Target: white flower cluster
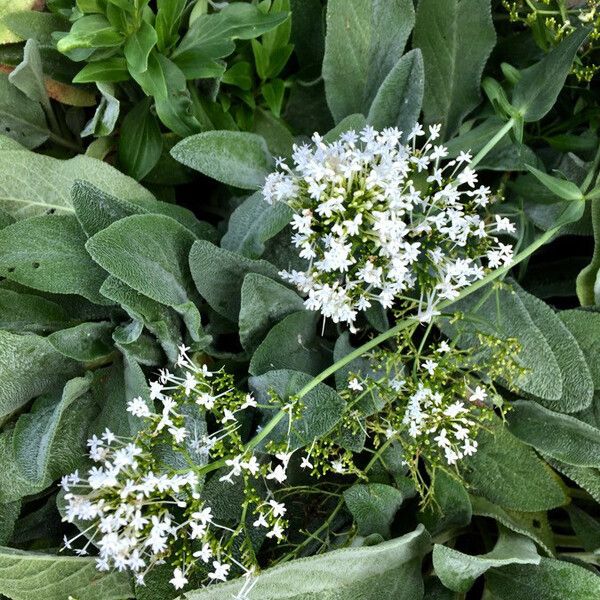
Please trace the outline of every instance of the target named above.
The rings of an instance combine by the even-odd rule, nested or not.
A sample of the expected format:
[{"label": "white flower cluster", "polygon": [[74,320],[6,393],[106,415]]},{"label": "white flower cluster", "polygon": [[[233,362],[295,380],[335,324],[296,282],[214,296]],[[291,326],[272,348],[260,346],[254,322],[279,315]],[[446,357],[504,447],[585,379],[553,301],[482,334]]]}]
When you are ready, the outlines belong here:
[{"label": "white flower cluster", "polygon": [[[211,509],[201,497],[201,476],[222,466],[223,475],[216,473],[220,480],[233,483],[235,477],[242,477],[247,485],[253,478],[281,483],[287,479],[287,466],[292,453],[278,452],[274,466],[269,460],[260,461],[251,452],[244,449],[239,433],[241,413],[256,406],[255,398],[233,388],[231,376],[195,365],[186,353],[189,349],[182,346],[177,363],[183,377],[163,369],[158,380],[150,383],[150,400],[160,402],[160,409],[156,410],[140,397],[129,401],[127,411],[143,420],[143,426],[133,439],[120,439],[107,429],[100,437],[94,436],[88,440],[89,454],[94,464],[84,477],[77,472],[62,478],[66,507],[65,520],[78,526],[82,532],[71,539],[64,538],[65,547],[86,555],[91,544],[98,548],[97,568],[102,571],[112,569],[132,571],[141,585],[148,570],[175,554],[172,584],[178,590],[188,583],[188,571],[199,563],[205,563],[208,582],[225,581],[234,563],[248,576],[252,574],[253,565],[242,565],[223,544],[238,532],[216,522]],[[283,539],[286,508],[270,491],[263,502],[254,502],[255,528],[267,527],[266,538]],[[179,456],[177,469],[164,455],[164,449],[169,447]],[[208,434],[205,417],[209,412],[216,425],[214,432]],[[231,456],[210,464],[211,453],[217,449],[219,456]],[[181,469],[180,460],[187,461],[190,467]],[[251,497],[258,498],[256,491],[251,488]]]},{"label": "white flower cluster", "polygon": [[417,305],[421,321],[430,321],[440,300],[454,300],[463,288],[484,277],[486,269],[492,269],[512,261],[512,246],[499,241],[494,233],[514,232],[514,226],[506,217],[486,218],[481,213],[491,201],[491,189],[478,183],[477,174],[468,166],[472,156],[462,151],[456,159],[443,161],[449,155],[446,147],[432,143],[439,137],[440,126],[431,126],[427,136],[422,126],[416,125],[407,137],[407,144],[401,143],[402,132],[393,127],[379,132],[368,126],[358,133],[354,131],[344,132],[338,141],[327,143],[315,132],[311,145],[294,146],[292,168],[278,159],[278,170],[267,177],[263,190],[267,203],[284,202],[295,211],[291,225],[294,231],[292,241],[309,265],[306,272],[284,271],[280,274],[307,296],[305,306],[336,322],[344,322],[353,327],[359,312],[367,310],[375,300],[388,309],[398,302],[407,307]]}]

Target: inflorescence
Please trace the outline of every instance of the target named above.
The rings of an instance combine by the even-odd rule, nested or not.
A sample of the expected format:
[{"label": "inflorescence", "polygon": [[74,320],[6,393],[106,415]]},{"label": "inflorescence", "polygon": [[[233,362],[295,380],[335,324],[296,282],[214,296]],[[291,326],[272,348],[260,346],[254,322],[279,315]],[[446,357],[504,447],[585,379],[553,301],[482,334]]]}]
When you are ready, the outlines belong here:
[{"label": "inflorescence", "polygon": [[279,158],[278,170],[267,177],[263,190],[267,203],[284,202],[294,210],[292,242],[309,265],[306,271],[282,271],[281,276],[307,295],[305,304],[308,309],[321,312],[326,317],[354,328],[357,315],[377,302],[387,309],[393,307],[417,308],[420,320],[428,322],[437,314],[436,306],[442,301],[455,299],[462,289],[483,278],[487,271],[511,262],[513,246],[502,242],[493,234],[514,232],[514,225],[506,218],[481,216],[492,200],[490,187],[478,184],[478,175],[469,166],[472,156],[464,151],[449,161],[446,146],[433,144],[439,138],[440,126],[430,126],[427,134],[422,126],[416,124],[403,144],[401,131],[391,127],[380,132],[367,125],[361,132],[346,131],[338,141],[327,143],[315,132],[311,145],[294,146],[292,168]]}]

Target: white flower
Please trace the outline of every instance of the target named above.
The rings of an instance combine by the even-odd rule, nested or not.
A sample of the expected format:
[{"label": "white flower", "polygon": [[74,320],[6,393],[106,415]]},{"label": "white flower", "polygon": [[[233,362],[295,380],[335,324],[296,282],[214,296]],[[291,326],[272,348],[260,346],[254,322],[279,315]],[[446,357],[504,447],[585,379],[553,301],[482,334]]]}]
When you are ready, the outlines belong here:
[{"label": "white flower", "polygon": [[173,572],[173,578],[169,582],[177,589],[182,589],[188,583],[188,579],[185,576],[183,572],[180,568],[176,568]]},{"label": "white flower", "polygon": [[280,517],[285,515],[286,511],[286,509],[285,505],[274,500],[269,500],[269,504],[272,508],[273,515],[276,517]]},{"label": "white flower", "polygon": [[269,480],[274,480],[278,482],[278,483],[282,483],[286,481],[287,477],[285,468],[281,465],[277,465],[275,469],[271,470],[266,477]]},{"label": "white flower", "polygon": [[313,469],[313,464],[309,461],[310,457],[308,454],[307,456],[303,456],[301,461],[300,468],[305,469]]},{"label": "white flower", "polygon": [[201,550],[194,552],[193,555],[194,557],[199,558],[204,562],[207,563],[213,555],[212,549],[208,543],[204,543]]},{"label": "white flower", "polygon": [[356,377],[352,379],[351,379],[348,384],[348,388],[355,391],[360,391],[364,390],[362,385]]},{"label": "white flower", "polygon": [[146,403],[142,398],[139,396],[128,402],[127,407],[127,411],[133,415],[141,418],[150,416],[150,411]]},{"label": "white flower", "polygon": [[481,386],[477,386],[475,390],[471,395],[469,399],[472,402],[483,402],[487,396],[486,392]]},{"label": "white flower", "polygon": [[[401,132],[392,127],[380,132],[369,126],[358,132],[345,132],[338,141],[327,143],[315,133],[311,145],[293,146],[293,168],[281,161],[278,172],[267,177],[263,193],[267,201],[283,201],[295,211],[292,219],[293,243],[309,264],[306,272],[284,271],[280,275],[306,295],[305,306],[338,323],[346,323],[353,331],[358,313],[369,309],[375,300],[387,309],[397,304],[417,309],[420,322],[429,322],[440,314],[437,305],[444,300],[454,300],[464,288],[485,275],[485,268],[496,268],[510,259],[509,255],[486,230],[491,228],[477,211],[489,203],[491,191],[483,185],[475,189],[477,174],[468,165],[471,154],[463,151],[457,159],[445,162],[448,152],[444,146],[431,144],[440,136],[441,125],[430,125],[428,139],[423,147],[417,149],[417,138],[426,134],[418,123],[410,132],[407,145],[400,142]],[[414,185],[414,175],[421,172],[432,187],[427,191],[418,191]],[[455,272],[454,266],[464,264],[469,267]],[[508,231],[512,224],[502,221],[502,226]],[[485,257],[488,261],[484,268],[482,261]]]},{"label": "white flower", "polygon": [[213,563],[213,567],[214,571],[209,573],[208,572],[208,577],[213,580],[217,580],[226,581],[229,571],[231,567],[229,564],[219,562],[216,559]]},{"label": "white flower", "polygon": [[437,366],[439,364],[431,359],[427,359],[422,363],[421,367],[427,371],[431,375],[433,375]]}]

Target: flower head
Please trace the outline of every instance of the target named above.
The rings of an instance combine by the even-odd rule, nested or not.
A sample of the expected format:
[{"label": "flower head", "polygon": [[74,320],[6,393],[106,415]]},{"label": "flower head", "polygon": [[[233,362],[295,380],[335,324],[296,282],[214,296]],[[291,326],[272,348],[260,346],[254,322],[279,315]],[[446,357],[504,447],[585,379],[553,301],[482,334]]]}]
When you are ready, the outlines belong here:
[{"label": "flower head", "polygon": [[[280,275],[306,295],[305,306],[336,322],[345,322],[352,328],[359,314],[378,302],[386,309],[398,305],[418,309],[419,319],[428,321],[438,314],[436,307],[439,301],[456,299],[460,290],[484,276],[486,268],[495,268],[511,260],[512,256],[493,234],[500,231],[512,232],[514,228],[508,219],[498,216],[495,221],[480,212],[490,201],[490,189],[476,186],[478,175],[469,165],[471,155],[463,151],[456,160],[447,160],[447,147],[431,143],[439,137],[440,125],[431,125],[427,134],[419,124],[410,133],[407,144],[401,143],[402,133],[393,127],[378,132],[369,126],[359,132],[347,131],[336,142],[326,143],[315,133],[311,145],[294,146],[293,169],[279,160],[279,170],[267,177],[263,191],[266,202],[284,202],[294,210],[292,241],[307,264],[306,271],[283,271]],[[417,148],[417,139],[428,135],[422,145]]]}]

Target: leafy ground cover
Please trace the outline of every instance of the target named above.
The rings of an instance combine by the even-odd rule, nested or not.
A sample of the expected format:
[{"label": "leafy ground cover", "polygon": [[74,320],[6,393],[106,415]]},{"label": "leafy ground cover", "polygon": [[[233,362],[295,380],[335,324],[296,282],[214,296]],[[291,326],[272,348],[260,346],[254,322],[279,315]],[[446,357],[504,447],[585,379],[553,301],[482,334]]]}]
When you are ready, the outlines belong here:
[{"label": "leafy ground cover", "polygon": [[218,2],[209,0],[0,0],[0,596],[16,600],[230,599],[585,600],[600,597],[600,311],[600,166],[598,78],[599,3],[564,0],[275,0]]}]

